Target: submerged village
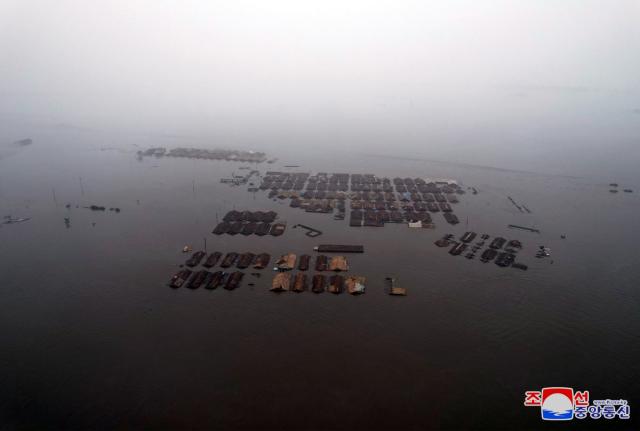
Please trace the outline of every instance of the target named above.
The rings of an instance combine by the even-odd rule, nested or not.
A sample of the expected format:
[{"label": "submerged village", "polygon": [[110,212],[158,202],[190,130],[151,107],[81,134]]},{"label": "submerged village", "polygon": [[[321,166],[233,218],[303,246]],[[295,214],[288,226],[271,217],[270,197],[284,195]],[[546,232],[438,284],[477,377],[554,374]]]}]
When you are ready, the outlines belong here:
[{"label": "submerged village", "polygon": [[[265,153],[221,150],[151,148],[137,153],[139,157],[181,157],[251,163],[255,166],[239,166],[244,174],[233,174],[231,178],[219,178],[220,182],[255,194],[258,202],[278,201],[304,213],[321,213],[344,225],[344,229],[370,229],[372,234],[389,224],[404,225],[409,229],[434,229],[464,223],[464,214],[457,214],[457,208],[467,194],[479,194],[475,187],[461,185],[454,179],[407,177],[401,175],[391,178],[368,173],[353,173],[301,172],[296,165],[284,165],[285,171],[270,169],[278,159],[268,159]],[[182,250],[186,256],[178,271],[168,278],[168,285],[172,288],[237,290],[244,282],[253,287],[258,278],[271,277],[270,290],[277,292],[304,292],[361,295],[367,292],[367,275],[354,270],[349,263],[352,253],[367,253],[362,244],[325,244],[322,240],[323,232],[315,227],[300,223],[291,226],[273,210],[237,209],[233,208],[215,223],[210,233],[214,236],[239,236],[285,237],[290,229],[298,229],[311,238],[317,238],[317,244],[309,249],[308,253],[297,255],[287,251],[285,241],[282,253],[274,256],[259,250],[248,252],[218,249],[213,245],[213,250],[197,249],[190,245],[184,245]],[[487,233],[468,231],[459,236],[445,232],[432,246],[443,249],[454,257],[495,265],[503,270],[528,270],[527,263],[519,258],[522,248],[535,249],[535,259],[546,259],[552,251],[543,245],[525,244],[517,235],[518,231],[539,232],[535,227],[508,225],[515,235],[511,239]],[[384,293],[393,296],[405,296],[410,292],[393,277],[383,279]],[[509,201],[521,212],[532,212],[526,205],[518,203],[509,196]],[[263,172],[257,167],[263,163],[268,169]]]}]

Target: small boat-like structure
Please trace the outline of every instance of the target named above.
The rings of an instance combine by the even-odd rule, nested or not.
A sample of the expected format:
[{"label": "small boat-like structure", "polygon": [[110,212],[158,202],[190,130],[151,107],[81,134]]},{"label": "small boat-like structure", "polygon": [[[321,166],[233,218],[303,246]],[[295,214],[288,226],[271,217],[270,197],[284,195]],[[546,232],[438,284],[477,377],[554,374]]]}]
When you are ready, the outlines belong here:
[{"label": "small boat-like structure", "polygon": [[326,283],[325,276],[320,274],[316,274],[313,276],[312,283],[312,292],[315,293],[320,293],[324,292],[325,284]]},{"label": "small boat-like structure", "polygon": [[317,257],[316,255],[316,260],[315,267],[316,271],[326,271],[328,266],[328,260],[327,256],[323,255],[318,255]]},{"label": "small boat-like structure", "polygon": [[253,268],[256,269],[263,269],[269,264],[270,260],[270,255],[266,253],[261,253],[256,256],[255,261]]},{"label": "small boat-like structure", "polygon": [[366,278],[362,276],[350,276],[346,278],[345,283],[348,293],[354,295],[365,294],[365,284]]},{"label": "small boat-like structure", "polygon": [[510,266],[517,269],[526,270],[528,269],[528,266],[524,264],[516,262],[513,262]]},{"label": "small boat-like structure", "polygon": [[227,268],[231,267],[235,263],[239,256],[239,254],[234,252],[230,252],[225,255],[225,256],[220,266],[223,268]]},{"label": "small boat-like structure", "polygon": [[218,252],[212,252],[208,257],[204,263],[203,266],[207,268],[211,268],[215,266],[218,262],[222,256],[222,253]]},{"label": "small boat-like structure", "polygon": [[237,265],[236,265],[238,269],[245,269],[250,266],[253,262],[255,257],[255,254],[248,252],[240,255],[238,259]]},{"label": "small boat-like structure", "polygon": [[290,254],[282,255],[276,262],[276,270],[287,271],[291,270],[295,268],[296,260],[297,256],[292,253],[288,253]]},{"label": "small boat-like structure", "polygon": [[291,273],[287,272],[278,272],[275,276],[272,282],[272,286],[269,290],[276,292],[290,291]]},{"label": "small boat-like structure", "polygon": [[298,272],[296,275],[294,280],[293,291],[298,293],[307,290],[307,274]]},{"label": "small boat-like structure", "polygon": [[205,256],[206,255],[204,251],[196,251],[184,264],[190,267],[196,267]]},{"label": "small boat-like structure", "polygon": [[231,273],[228,278],[224,286],[225,290],[233,290],[239,287],[239,286],[244,275],[243,272],[238,271],[234,271],[236,272]]},{"label": "small boat-like structure", "polygon": [[329,278],[329,286],[327,290],[331,293],[338,294],[342,293],[344,289],[344,277],[340,275],[334,275]]},{"label": "small boat-like structure", "polygon": [[188,269],[183,269],[179,271],[170,279],[169,286],[173,288],[178,288],[184,285],[184,284],[189,278],[192,274],[194,272]]},{"label": "small boat-like structure", "polygon": [[308,255],[301,255],[299,259],[298,266],[298,270],[303,271],[307,271],[309,268],[310,258],[312,258]]}]

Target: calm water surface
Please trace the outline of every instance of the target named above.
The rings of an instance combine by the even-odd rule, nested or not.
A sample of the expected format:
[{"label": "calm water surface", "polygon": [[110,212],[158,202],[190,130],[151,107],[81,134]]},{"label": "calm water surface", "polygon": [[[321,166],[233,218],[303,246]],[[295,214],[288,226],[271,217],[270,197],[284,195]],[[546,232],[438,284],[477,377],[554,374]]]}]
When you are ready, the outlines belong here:
[{"label": "calm water surface", "polygon": [[[0,263],[2,278],[0,297],[0,421],[6,429],[169,428],[374,429],[484,428],[489,429],[546,429],[536,409],[522,407],[524,391],[551,385],[590,390],[594,398],[627,398],[634,409],[640,406],[640,274],[637,247],[640,179],[628,170],[620,184],[636,189],[636,194],[609,194],[608,182],[618,180],[613,169],[601,175],[553,175],[420,160],[384,158],[355,149],[346,152],[296,151],[277,155],[279,163],[258,165],[260,171],[283,169],[284,164],[299,164],[298,171],[372,173],[382,176],[452,177],[480,192],[462,196],[454,210],[463,223],[452,227],[437,213],[435,230],[411,230],[403,225],[357,229],[323,214],[308,214],[240,188],[219,184],[219,179],[238,171],[238,163],[167,159],[135,159],[136,146],[180,143],[142,139],[116,140],[92,133],[41,133],[32,146],[7,154],[0,160],[0,215],[32,217],[27,223],[0,226]],[[164,284],[186,257],[180,252],[185,243],[200,247],[206,236],[209,250],[308,254],[317,243],[364,243],[366,253],[350,257],[351,272],[368,277],[366,296],[269,293],[271,271],[254,280],[248,275],[238,291],[171,289]],[[432,243],[446,233],[462,234],[467,229],[524,242],[519,260],[530,266],[525,272],[452,256]],[[305,223],[325,232],[319,239],[307,238],[301,230],[289,229],[282,238],[211,235],[218,218],[231,209],[275,210],[288,224]],[[570,427],[633,428],[636,421],[574,421]],[[404,298],[389,297],[383,291],[386,276],[394,276],[410,293]],[[98,213],[74,207],[93,204],[121,207],[122,213]],[[537,260],[533,255],[540,244],[552,248],[551,259]],[[506,228],[509,223],[539,227],[541,235]],[[510,196],[533,211],[521,214],[506,198]]]}]

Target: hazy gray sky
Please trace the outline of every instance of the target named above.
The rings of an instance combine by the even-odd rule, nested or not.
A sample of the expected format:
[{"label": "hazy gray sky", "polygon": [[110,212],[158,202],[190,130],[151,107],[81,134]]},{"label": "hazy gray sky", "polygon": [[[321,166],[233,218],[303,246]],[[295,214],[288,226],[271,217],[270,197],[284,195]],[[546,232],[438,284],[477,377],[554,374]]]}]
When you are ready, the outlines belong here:
[{"label": "hazy gray sky", "polygon": [[515,97],[533,92],[637,92],[640,87],[640,2],[607,0],[430,1],[160,1],[3,0],[0,4],[0,113],[39,115],[57,121],[82,124],[160,127],[173,131],[268,125],[280,128],[323,121],[376,122],[392,116],[409,116],[409,124],[419,124],[422,117],[471,108],[474,92],[512,91]]}]

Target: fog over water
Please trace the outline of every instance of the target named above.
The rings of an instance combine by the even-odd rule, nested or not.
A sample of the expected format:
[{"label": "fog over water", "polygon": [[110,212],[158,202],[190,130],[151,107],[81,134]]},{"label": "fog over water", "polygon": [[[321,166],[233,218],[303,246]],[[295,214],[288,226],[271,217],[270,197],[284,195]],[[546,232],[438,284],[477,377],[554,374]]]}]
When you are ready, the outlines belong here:
[{"label": "fog over water", "polygon": [[498,1],[406,2],[192,1],[188,2],[112,1],[97,4],[71,1],[4,1],[0,6],[0,114],[4,125],[23,120],[116,132],[178,135],[210,143],[272,149],[309,148],[344,149],[557,173],[608,175],[614,170],[631,176],[640,157],[638,147],[640,132],[640,7],[637,1],[576,1]]},{"label": "fog over water", "polygon": [[[629,399],[633,419],[573,420],[570,429],[636,429],[640,389],[640,262],[637,251],[640,235],[640,3],[636,1],[170,1],[5,1],[0,1],[0,361],[0,429],[453,429],[546,429],[538,408],[523,407],[524,391],[559,385],[590,391],[592,398]],[[460,223],[448,224],[439,207],[429,209],[434,224],[427,229],[410,229],[406,223],[350,227],[352,204],[369,199],[350,190],[344,220],[290,206],[290,200],[219,181],[258,169],[250,181],[260,186],[268,171],[369,173],[388,178],[454,178],[465,193],[447,196]],[[349,255],[349,274],[366,276],[366,295],[270,293],[271,268],[246,274],[238,290],[169,288],[166,283],[185,261],[184,245],[220,252],[258,253],[310,255],[319,243],[363,244],[366,253]],[[478,233],[476,248],[481,234],[523,242],[516,259],[527,271],[480,262],[479,256],[453,256],[433,243],[448,233],[459,239],[467,230]],[[231,209],[275,211],[287,228],[283,236],[213,235],[213,227]],[[167,157],[137,157],[138,150],[157,146],[264,150],[273,164]],[[395,277],[407,297],[388,296],[384,277]],[[397,185],[384,208],[406,204]],[[298,222],[323,231],[320,238],[306,237]],[[549,248],[549,256],[537,258],[541,245]],[[511,224],[539,229],[535,232],[510,228]],[[304,192],[319,196],[309,180]],[[106,211],[89,210],[89,205],[106,206]]]}]

